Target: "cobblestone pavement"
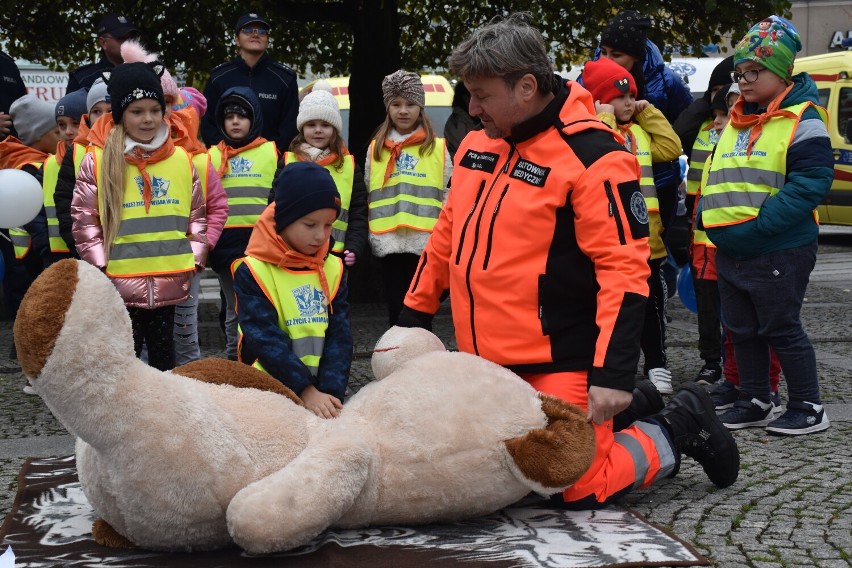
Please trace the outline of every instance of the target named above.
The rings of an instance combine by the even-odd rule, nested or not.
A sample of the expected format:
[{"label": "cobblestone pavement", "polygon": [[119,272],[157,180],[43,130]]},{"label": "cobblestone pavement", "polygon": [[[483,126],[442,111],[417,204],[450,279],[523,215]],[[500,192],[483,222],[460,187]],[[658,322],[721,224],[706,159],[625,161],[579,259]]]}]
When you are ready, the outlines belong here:
[{"label": "cobblestone pavement", "polygon": [[[841,229],[821,239],[819,262],[813,276],[802,316],[817,351],[823,396],[833,426],[827,431],[799,438],[773,437],[756,428],[735,432],[742,459],[740,478],[730,489],[716,490],[695,462],[685,457],[680,473],[674,478],[628,495],[622,502],[691,543],[718,566],[787,567],[847,567],[852,565],[852,451],[848,442],[852,437],[852,264],[852,233]],[[11,338],[10,323],[0,322],[0,446],[0,519],[8,513],[17,487],[17,474],[27,456],[67,455],[73,452],[73,440],[37,397],[22,393],[23,375],[11,371],[12,363],[7,359]],[[692,379],[702,366],[696,351],[696,319],[676,298],[670,302],[669,357],[676,383]],[[354,392],[372,379],[369,352],[386,327],[386,311],[382,304],[355,304],[352,313],[356,352],[349,388]],[[201,317],[202,344],[205,356],[222,356],[224,337],[217,324],[218,296],[215,279],[209,279],[203,286]],[[451,349],[455,347],[448,307],[444,306],[435,321],[435,331]]]}]

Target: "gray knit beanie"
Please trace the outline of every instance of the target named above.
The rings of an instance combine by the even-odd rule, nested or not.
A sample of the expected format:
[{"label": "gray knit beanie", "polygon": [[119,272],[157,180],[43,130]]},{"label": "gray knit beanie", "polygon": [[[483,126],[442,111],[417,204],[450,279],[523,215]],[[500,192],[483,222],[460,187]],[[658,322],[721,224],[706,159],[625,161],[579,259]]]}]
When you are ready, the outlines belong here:
[{"label": "gray knit beanie", "polygon": [[99,77],[93,84],[89,90],[86,100],[87,112],[91,112],[92,108],[99,102],[105,102],[110,103],[110,99],[107,86],[103,79]]},{"label": "gray knit beanie", "polygon": [[48,132],[56,127],[55,111],[55,104],[40,100],[36,95],[29,93],[13,102],[9,112],[14,126],[22,143],[28,146],[33,144]]},{"label": "gray knit beanie", "polygon": [[416,73],[399,70],[383,78],[382,84],[383,98],[386,109],[392,100],[397,97],[402,97],[411,102],[423,108],[425,105],[425,94],[422,82],[420,76]]}]

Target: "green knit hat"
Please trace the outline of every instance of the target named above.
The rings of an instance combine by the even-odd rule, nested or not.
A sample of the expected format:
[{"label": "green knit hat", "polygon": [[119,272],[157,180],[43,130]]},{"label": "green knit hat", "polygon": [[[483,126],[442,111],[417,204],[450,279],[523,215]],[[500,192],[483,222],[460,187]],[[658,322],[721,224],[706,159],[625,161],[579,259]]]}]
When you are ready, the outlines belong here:
[{"label": "green knit hat", "polygon": [[797,30],[789,21],[773,14],[752,27],[735,48],[734,57],[735,66],[747,61],[756,61],[783,79],[789,81],[792,75],[793,63],[796,54],[803,47]]}]

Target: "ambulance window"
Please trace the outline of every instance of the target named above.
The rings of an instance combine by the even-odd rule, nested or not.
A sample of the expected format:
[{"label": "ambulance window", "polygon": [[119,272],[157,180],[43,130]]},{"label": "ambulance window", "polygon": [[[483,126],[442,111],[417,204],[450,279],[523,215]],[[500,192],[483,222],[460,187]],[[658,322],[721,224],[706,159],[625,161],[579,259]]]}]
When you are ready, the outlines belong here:
[{"label": "ambulance window", "polygon": [[830,93],[830,89],[819,89],[818,92],[819,102],[820,106],[827,109],[831,114],[832,110],[828,108]]},{"label": "ambulance window", "polygon": [[836,127],[841,134],[845,134],[847,130],[847,122],[852,119],[852,88],[845,87],[847,88],[841,88],[839,92],[839,107],[837,110],[837,116]]}]

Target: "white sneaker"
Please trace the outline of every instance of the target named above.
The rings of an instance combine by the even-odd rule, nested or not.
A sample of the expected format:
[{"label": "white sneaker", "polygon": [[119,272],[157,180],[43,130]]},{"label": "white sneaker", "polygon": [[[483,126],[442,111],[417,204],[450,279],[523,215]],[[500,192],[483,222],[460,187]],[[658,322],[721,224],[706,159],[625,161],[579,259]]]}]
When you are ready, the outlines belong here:
[{"label": "white sneaker", "polygon": [[665,368],[656,368],[648,370],[648,376],[650,380],[661,394],[673,394],[672,381],[672,376],[671,371]]},{"label": "white sneaker", "polygon": [[27,383],[23,388],[23,392],[27,394],[34,395],[39,394],[35,391],[34,387]]}]

